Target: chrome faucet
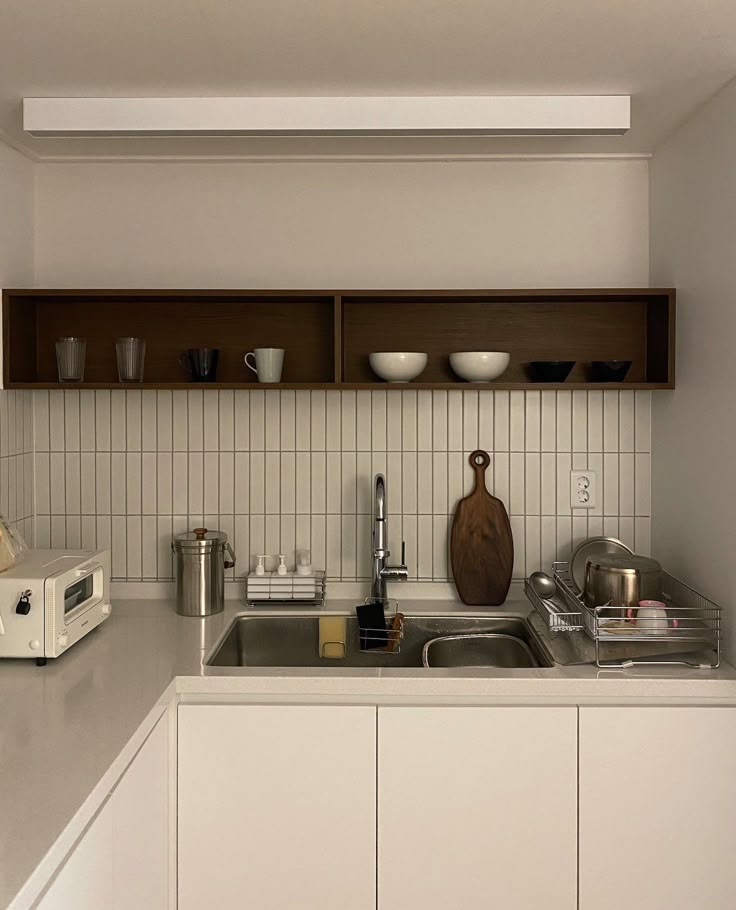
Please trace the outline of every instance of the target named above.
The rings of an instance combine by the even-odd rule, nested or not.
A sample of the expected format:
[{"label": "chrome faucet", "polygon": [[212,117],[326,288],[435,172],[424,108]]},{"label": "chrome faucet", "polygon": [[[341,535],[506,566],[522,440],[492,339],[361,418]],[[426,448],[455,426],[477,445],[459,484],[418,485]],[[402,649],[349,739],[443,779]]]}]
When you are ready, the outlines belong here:
[{"label": "chrome faucet", "polygon": [[406,581],[408,577],[408,570],[406,564],[406,544],[402,541],[402,553],[401,564],[397,566],[391,566],[386,563],[390,553],[387,544],[388,535],[387,527],[386,483],[383,474],[377,474],[375,478],[374,495],[374,520],[372,536],[372,559],[373,563],[370,599],[386,601],[387,597],[386,582],[390,580],[397,580]]}]

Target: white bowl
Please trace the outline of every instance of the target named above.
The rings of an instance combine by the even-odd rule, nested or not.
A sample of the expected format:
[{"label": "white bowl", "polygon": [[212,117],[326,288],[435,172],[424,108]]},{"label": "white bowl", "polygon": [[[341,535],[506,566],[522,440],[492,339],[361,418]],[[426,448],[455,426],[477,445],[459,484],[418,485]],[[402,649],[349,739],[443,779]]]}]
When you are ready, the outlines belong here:
[{"label": "white bowl", "polygon": [[389,382],[408,382],[419,376],[426,367],[428,357],[427,353],[409,352],[375,352],[369,354],[369,361],[372,369],[379,377]]},{"label": "white bowl", "polygon": [[472,382],[486,382],[496,379],[504,373],[510,361],[510,354],[502,352],[489,352],[480,351],[476,352],[457,352],[450,354],[450,363],[453,370],[460,378]]}]

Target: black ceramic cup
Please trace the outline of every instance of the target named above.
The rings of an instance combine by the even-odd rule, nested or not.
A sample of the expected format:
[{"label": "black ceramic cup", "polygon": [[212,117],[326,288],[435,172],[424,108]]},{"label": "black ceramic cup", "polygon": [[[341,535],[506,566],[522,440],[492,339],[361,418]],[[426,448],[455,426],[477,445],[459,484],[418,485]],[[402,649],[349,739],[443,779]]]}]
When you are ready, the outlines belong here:
[{"label": "black ceramic cup", "polygon": [[590,376],[592,382],[623,382],[626,375],[632,364],[631,360],[613,360],[609,361],[593,361],[591,365]]},{"label": "black ceramic cup", "polygon": [[193,382],[215,382],[219,355],[219,349],[202,348],[189,349],[181,355],[180,362],[183,367],[191,375]]},{"label": "black ceramic cup", "polygon": [[527,366],[527,371],[532,381],[539,382],[561,383],[565,381],[575,364],[575,361],[532,361]]}]

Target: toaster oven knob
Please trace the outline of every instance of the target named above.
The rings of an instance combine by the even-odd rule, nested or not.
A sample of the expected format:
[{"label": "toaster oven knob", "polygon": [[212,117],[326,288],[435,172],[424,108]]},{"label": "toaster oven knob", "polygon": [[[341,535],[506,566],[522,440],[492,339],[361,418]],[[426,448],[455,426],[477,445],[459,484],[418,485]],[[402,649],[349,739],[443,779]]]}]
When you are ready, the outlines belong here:
[{"label": "toaster oven knob", "polygon": [[57,637],[57,642],[60,648],[65,648],[69,645],[69,637],[68,633],[64,631],[60,633]]},{"label": "toaster oven knob", "polygon": [[23,591],[16,606],[16,614],[26,615],[30,612],[31,606],[30,599],[31,591]]},{"label": "toaster oven knob", "polygon": [[40,649],[41,645],[40,641],[36,639],[29,641],[29,648],[32,650],[36,650]]}]

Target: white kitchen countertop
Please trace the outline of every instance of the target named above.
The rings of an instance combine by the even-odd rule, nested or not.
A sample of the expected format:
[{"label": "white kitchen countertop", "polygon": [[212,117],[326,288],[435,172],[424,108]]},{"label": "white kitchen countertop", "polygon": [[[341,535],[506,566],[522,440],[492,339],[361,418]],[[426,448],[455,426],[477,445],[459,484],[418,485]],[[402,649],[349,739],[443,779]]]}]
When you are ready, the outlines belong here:
[{"label": "white kitchen countertop", "polygon": [[[318,701],[383,704],[620,704],[628,702],[666,704],[736,704],[736,672],[727,664],[713,672],[673,667],[602,671],[591,665],[522,670],[339,669],[202,668],[202,660],[236,613],[245,609],[236,602],[227,602],[225,613],[202,620],[177,616],[169,600],[116,600],[111,618],[47,667],[37,668],[32,660],[0,660],[0,910],[28,908],[46,879],[54,871],[161,714],[175,700]],[[485,612],[446,601],[400,601],[404,613],[451,613],[482,616]],[[354,601],[331,601],[325,611],[352,612]],[[527,600],[510,600],[504,610],[528,613]]]}]

